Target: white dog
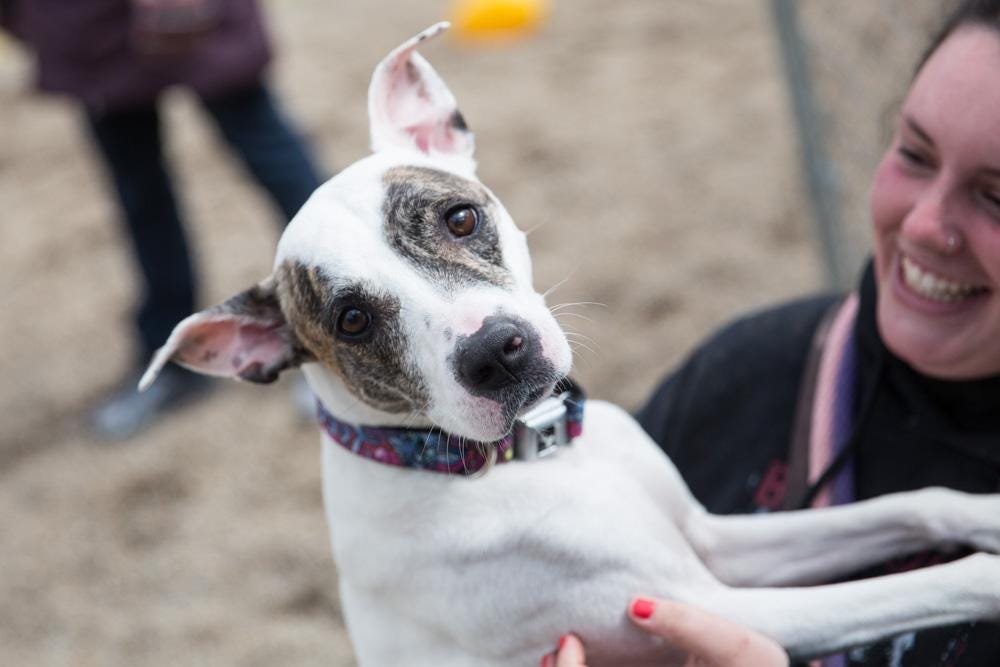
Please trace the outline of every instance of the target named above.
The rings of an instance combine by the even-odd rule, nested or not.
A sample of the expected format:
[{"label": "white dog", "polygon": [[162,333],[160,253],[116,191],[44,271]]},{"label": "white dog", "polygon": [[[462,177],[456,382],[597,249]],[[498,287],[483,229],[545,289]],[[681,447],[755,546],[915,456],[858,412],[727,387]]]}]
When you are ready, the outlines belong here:
[{"label": "white dog", "polygon": [[924,570],[850,583],[806,588],[901,554],[961,542],[992,553],[1000,549],[1000,498],[932,489],[815,511],[727,517],[710,516],[692,497],[673,465],[624,410],[602,402],[586,402],[582,436],[544,457],[575,432],[581,404],[574,393],[548,398],[572,365],[569,345],[541,296],[533,290],[527,242],[497,198],[474,176],[473,141],[450,91],[414,47],[448,26],[440,23],[401,45],[376,68],[368,96],[373,154],[352,165],[320,188],[294,219],[280,241],[272,275],[256,286],[181,322],[142,379],[145,387],[169,359],[202,373],[269,383],[284,369],[300,364],[321,405],[324,493],[346,620],[361,666],[533,666],[566,631],[583,637],[591,665],[679,665],[684,656],[634,629],[623,613],[631,596],[644,593],[692,603],[772,636],[795,657],[815,656],[915,629],[976,619],[1000,619],[1000,557],[983,553]]}]

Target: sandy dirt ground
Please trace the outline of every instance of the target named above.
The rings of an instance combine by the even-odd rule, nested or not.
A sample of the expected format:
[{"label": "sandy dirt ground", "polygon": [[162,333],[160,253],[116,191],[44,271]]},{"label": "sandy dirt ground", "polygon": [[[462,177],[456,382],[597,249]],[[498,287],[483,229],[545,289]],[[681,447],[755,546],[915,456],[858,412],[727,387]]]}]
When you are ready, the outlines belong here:
[{"label": "sandy dirt ground", "polygon": [[[321,504],[316,427],[295,416],[286,379],[275,388],[222,384],[211,395],[127,444],[108,445],[87,434],[85,413],[128,367],[133,268],[117,230],[116,215],[71,104],[27,95],[29,62],[8,45],[0,52],[0,202],[2,221],[0,312],[0,665],[353,665],[341,617]],[[766,3],[708,0],[696,2],[565,0],[536,38],[505,48],[469,48],[446,38],[423,51],[450,83],[477,138],[480,173],[530,236],[541,291],[565,279],[550,302],[597,302],[573,328],[589,338],[577,351],[576,374],[592,394],[635,408],[660,377],[702,336],[738,312],[819,288],[822,274],[800,189],[794,141]],[[365,92],[372,67],[393,45],[447,13],[446,2],[287,0],[267,5],[280,55],[273,82],[331,173],[367,152]],[[167,98],[171,150],[208,303],[221,300],[267,274],[278,230],[274,212],[233,161],[191,99],[179,91]]]}]

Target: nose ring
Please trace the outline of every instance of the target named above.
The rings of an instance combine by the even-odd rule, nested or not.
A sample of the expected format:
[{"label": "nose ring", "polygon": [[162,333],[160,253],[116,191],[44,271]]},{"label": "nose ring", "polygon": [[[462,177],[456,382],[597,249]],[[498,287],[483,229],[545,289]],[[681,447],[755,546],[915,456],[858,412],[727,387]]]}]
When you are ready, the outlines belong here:
[{"label": "nose ring", "polygon": [[953,231],[949,231],[946,236],[945,245],[948,253],[953,254],[958,251],[961,244],[961,238],[957,232]]}]

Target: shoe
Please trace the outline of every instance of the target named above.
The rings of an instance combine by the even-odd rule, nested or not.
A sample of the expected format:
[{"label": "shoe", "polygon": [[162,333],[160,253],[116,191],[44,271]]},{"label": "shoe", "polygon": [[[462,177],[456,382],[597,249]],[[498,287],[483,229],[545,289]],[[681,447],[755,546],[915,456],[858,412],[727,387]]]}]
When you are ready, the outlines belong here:
[{"label": "shoe", "polygon": [[211,382],[208,378],[191,372],[170,363],[162,369],[155,382],[144,392],[138,392],[137,385],[145,369],[140,368],[129,373],[119,386],[110,393],[91,414],[90,419],[92,429],[96,435],[106,440],[119,441],[131,438],[152,425],[164,414],[189,402],[209,389]]}]

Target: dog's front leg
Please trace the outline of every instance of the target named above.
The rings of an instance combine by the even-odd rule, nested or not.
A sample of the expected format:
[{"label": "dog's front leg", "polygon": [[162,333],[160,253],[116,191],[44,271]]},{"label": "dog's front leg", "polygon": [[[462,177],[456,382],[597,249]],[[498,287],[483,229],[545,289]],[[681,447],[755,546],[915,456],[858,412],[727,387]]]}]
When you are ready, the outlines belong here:
[{"label": "dog's front leg", "polygon": [[894,494],[838,507],[766,514],[727,516],[710,515],[695,507],[688,515],[682,529],[708,568],[722,581],[732,586],[778,586],[823,583],[895,557],[929,548],[965,544],[981,550],[995,552],[1000,550],[1000,496],[967,494],[940,488],[929,488],[914,492]]},{"label": "dog's front leg", "polygon": [[721,589],[706,593],[690,602],[755,629],[775,639],[795,658],[814,657],[865,644],[900,633],[938,626],[984,619],[1000,620],[1000,557],[988,554],[976,554],[957,561],[916,571],[848,583],[802,588]]}]

